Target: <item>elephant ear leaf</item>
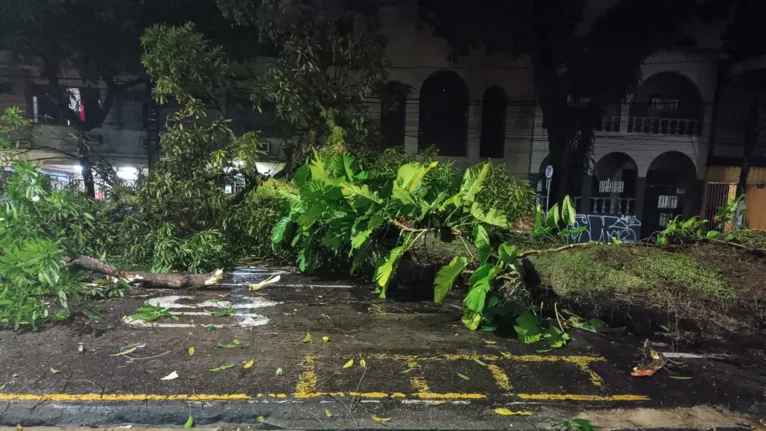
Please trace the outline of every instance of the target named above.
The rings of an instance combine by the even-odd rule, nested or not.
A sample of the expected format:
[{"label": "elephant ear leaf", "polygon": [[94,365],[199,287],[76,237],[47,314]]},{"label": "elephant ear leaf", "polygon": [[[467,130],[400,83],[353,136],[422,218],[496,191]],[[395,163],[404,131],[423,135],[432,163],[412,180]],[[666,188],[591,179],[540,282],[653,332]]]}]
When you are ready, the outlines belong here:
[{"label": "elephant ear leaf", "polygon": [[468,263],[468,259],[461,256],[456,256],[451,261],[451,262],[440,269],[436,276],[434,286],[434,303],[441,303],[451,290],[456,279],[467,265]]}]

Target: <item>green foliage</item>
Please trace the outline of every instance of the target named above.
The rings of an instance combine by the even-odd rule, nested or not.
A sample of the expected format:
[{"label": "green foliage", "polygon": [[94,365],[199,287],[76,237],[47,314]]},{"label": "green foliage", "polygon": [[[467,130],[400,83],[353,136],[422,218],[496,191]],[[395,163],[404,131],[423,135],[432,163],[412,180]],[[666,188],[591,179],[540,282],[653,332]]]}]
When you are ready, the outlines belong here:
[{"label": "green foliage", "polygon": [[528,181],[519,179],[513,176],[509,170],[504,166],[494,166],[493,164],[490,168],[484,188],[476,197],[477,201],[484,207],[489,208],[495,208],[504,215],[509,222],[513,222],[522,218],[533,214],[535,209],[535,192]]},{"label": "green foliage", "polygon": [[594,431],[600,428],[595,426],[589,421],[585,419],[576,418],[558,422],[552,425],[552,428],[557,431]]},{"label": "green foliage", "polygon": [[98,228],[93,215],[88,211],[96,208],[96,203],[66,190],[54,190],[48,177],[41,173],[34,164],[24,159],[24,152],[17,150],[15,144],[10,141],[9,136],[12,131],[26,124],[17,108],[9,108],[0,118],[0,192],[0,300],[0,323],[17,329],[26,324],[35,330],[39,324],[54,319],[64,319],[70,316],[86,292],[82,274],[70,271],[66,266],[66,258],[73,253],[90,253],[97,250],[100,240],[93,231]]},{"label": "green foliage", "polygon": [[565,196],[561,204],[560,210],[558,202],[549,208],[547,214],[542,208],[540,204],[536,205],[534,219],[534,227],[531,233],[532,237],[560,240],[583,231],[585,227],[574,228],[576,214],[576,210],[569,196]]},{"label": "green foliage", "polygon": [[170,313],[168,308],[164,308],[159,306],[148,305],[143,307],[138,308],[131,318],[135,320],[140,320],[148,323],[156,321],[162,319],[166,319],[179,320],[179,317]]},{"label": "green foliage", "polygon": [[734,218],[737,214],[737,210],[740,204],[744,198],[744,194],[732,200],[725,205],[721,206],[716,209],[716,213],[714,219],[718,231],[723,232],[726,230],[726,225],[730,223]]},{"label": "green foliage", "polygon": [[[657,246],[665,246],[671,243],[698,240],[705,237],[702,229],[709,221],[696,216],[684,221],[679,216],[671,220],[666,227],[658,235],[656,239]],[[712,234],[707,238],[717,238],[719,235]]]}]

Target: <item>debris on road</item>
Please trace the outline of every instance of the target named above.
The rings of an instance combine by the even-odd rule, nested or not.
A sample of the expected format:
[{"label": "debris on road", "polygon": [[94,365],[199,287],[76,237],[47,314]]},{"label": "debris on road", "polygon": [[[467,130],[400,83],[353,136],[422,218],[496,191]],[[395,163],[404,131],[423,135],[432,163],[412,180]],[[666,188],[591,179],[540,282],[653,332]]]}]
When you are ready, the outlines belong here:
[{"label": "debris on road", "polygon": [[666,365],[668,360],[658,351],[653,349],[649,340],[647,338],[643,345],[644,360],[639,366],[635,367],[631,373],[632,376],[639,377],[646,377],[654,375],[655,373]]}]

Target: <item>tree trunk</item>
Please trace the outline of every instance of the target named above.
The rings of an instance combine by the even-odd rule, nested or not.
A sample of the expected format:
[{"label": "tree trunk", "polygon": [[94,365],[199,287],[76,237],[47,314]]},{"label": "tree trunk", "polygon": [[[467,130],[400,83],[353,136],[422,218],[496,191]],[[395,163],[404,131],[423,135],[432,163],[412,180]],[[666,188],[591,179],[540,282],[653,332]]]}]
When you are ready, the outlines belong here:
[{"label": "tree trunk", "polygon": [[78,153],[79,161],[82,170],[83,182],[87,195],[92,198],[95,198],[95,186],[92,167],[89,159],[88,148],[85,139],[85,133],[81,129],[78,133]]},{"label": "tree trunk", "polygon": [[129,283],[146,285],[144,287],[183,289],[195,289],[212,286],[218,283],[223,277],[223,271],[219,269],[210,273],[202,274],[160,273],[154,273],[138,271],[123,271],[103,263],[89,256],[80,256],[67,263],[67,267],[76,268],[102,273],[112,277],[126,279]]},{"label": "tree trunk", "polygon": [[760,129],[759,118],[759,100],[756,96],[751,103],[748,121],[746,126],[744,147],[743,148],[742,160],[740,177],[737,185],[736,194],[737,197],[744,195],[747,185],[747,178],[749,174],[750,166],[750,159],[758,137]]}]

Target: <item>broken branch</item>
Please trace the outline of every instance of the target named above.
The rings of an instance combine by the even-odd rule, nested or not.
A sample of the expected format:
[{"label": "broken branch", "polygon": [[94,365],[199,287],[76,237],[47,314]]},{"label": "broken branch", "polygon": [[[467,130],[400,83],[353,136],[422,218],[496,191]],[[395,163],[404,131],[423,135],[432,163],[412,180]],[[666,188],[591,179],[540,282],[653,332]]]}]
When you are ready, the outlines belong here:
[{"label": "broken branch", "polygon": [[181,289],[196,289],[214,285],[218,283],[223,277],[223,271],[219,269],[210,273],[200,274],[164,273],[155,273],[140,271],[122,271],[88,256],[79,256],[65,264],[70,268],[77,268],[102,273],[112,277],[125,279],[130,283],[138,283],[146,285],[147,287]]}]

